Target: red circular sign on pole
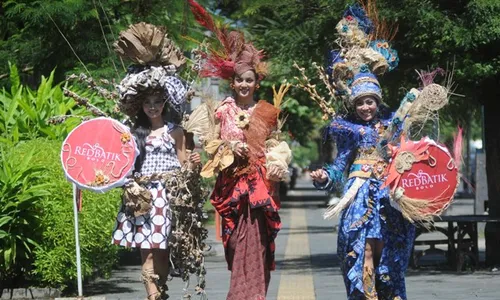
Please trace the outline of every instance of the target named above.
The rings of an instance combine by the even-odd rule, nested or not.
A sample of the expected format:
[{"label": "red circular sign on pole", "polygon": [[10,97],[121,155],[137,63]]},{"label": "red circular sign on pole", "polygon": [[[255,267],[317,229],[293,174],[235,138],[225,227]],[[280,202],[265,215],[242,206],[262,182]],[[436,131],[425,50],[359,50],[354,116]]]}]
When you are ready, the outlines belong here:
[{"label": "red circular sign on pole", "polygon": [[61,159],[64,171],[68,179],[82,189],[86,189],[98,192],[104,192],[115,187],[123,185],[127,176],[131,173],[137,156],[139,152],[135,142],[128,128],[116,120],[108,118],[97,118],[84,122],[71,131],[63,143],[61,153]]}]

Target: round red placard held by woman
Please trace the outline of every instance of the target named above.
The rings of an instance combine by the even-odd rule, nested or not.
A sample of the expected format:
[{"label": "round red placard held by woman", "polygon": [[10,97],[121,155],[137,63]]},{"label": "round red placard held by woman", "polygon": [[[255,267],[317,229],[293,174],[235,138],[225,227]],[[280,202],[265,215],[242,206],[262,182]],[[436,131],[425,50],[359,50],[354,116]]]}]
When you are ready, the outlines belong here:
[{"label": "round red placard held by woman", "polygon": [[385,185],[390,187],[392,198],[398,202],[411,200],[412,201],[425,201],[426,205],[419,206],[421,216],[438,215],[450,204],[456,191],[459,181],[458,182],[459,171],[453,158],[447,148],[428,138],[424,138],[419,141],[404,141],[403,138],[399,146],[393,148],[392,159],[388,167],[387,178]]}]

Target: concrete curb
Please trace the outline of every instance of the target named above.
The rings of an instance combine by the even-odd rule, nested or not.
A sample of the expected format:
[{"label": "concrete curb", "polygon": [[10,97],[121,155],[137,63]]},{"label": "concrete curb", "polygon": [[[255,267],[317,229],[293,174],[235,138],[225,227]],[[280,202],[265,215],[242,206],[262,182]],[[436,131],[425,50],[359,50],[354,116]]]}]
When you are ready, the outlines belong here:
[{"label": "concrete curb", "polygon": [[56,298],[53,300],[106,300],[106,298],[104,297],[70,297],[66,298]]},{"label": "concrete curb", "polygon": [[17,288],[15,289],[6,289],[0,290],[0,299],[52,299],[61,296],[61,291],[57,289],[51,288]]}]

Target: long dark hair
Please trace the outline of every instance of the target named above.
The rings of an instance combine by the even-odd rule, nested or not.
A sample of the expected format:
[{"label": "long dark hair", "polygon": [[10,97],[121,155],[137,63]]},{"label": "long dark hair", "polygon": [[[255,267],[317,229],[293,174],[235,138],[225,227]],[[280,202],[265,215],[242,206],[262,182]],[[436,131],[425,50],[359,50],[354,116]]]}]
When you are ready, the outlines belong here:
[{"label": "long dark hair", "polygon": [[[151,122],[149,118],[144,111],[141,103],[141,106],[137,114],[134,118],[134,124],[132,128],[132,134],[135,136],[138,149],[139,149],[139,155],[136,160],[134,166],[135,172],[140,172],[145,156],[145,150],[146,138],[150,135],[151,131]],[[168,107],[168,103],[165,103],[161,114],[164,122],[169,119],[168,118],[169,111]],[[146,92],[141,96],[143,102],[147,96],[152,95],[159,93],[165,93],[161,90],[153,90],[155,91]],[[164,99],[164,97],[161,98]]]}]

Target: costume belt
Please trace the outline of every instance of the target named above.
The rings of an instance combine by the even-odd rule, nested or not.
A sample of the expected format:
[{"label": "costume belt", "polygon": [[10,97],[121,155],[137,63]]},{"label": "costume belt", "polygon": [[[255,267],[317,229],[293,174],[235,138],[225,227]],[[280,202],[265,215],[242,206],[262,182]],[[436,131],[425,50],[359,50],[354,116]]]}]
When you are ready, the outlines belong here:
[{"label": "costume belt", "polygon": [[349,175],[349,179],[353,177],[366,178],[373,177],[377,179],[381,179],[384,175],[387,164],[386,162],[380,159],[356,159],[353,163],[350,169]]},{"label": "costume belt", "polygon": [[150,183],[155,181],[159,181],[163,183],[168,179],[176,175],[175,171],[173,170],[169,171],[160,173],[156,173],[149,175],[145,175],[138,177],[134,178],[137,183],[142,186],[146,186]]},{"label": "costume belt", "polygon": [[151,212],[153,195],[149,189],[151,187],[155,187],[159,182],[167,186],[170,179],[177,175],[175,171],[168,171],[170,172],[157,173],[134,178],[135,179],[128,183],[124,187],[122,196],[123,210],[127,217],[138,217]]}]

